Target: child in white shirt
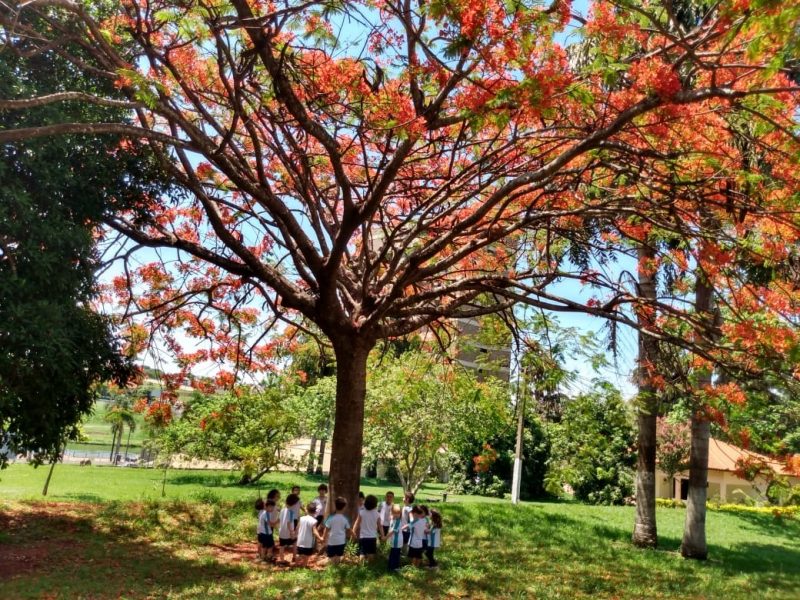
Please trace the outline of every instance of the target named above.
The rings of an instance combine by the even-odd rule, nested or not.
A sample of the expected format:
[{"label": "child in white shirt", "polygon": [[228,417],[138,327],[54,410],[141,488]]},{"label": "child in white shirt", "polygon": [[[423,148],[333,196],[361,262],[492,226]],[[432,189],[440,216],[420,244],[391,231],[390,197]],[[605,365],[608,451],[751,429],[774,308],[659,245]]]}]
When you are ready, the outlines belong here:
[{"label": "child in white shirt", "polygon": [[408,556],[411,560],[414,566],[419,566],[422,558],[424,549],[427,541],[427,528],[428,524],[424,514],[424,510],[418,506],[413,506],[411,513],[411,520],[407,526],[409,533]]},{"label": "child in white shirt", "polygon": [[344,514],[347,504],[346,499],[340,497],[335,500],[335,513],[330,515],[324,522],[324,526],[326,530],[325,539],[327,543],[326,553],[330,563],[334,564],[338,564],[343,557],[347,539],[347,533],[350,529],[350,523],[348,518]]},{"label": "child in white shirt", "polygon": [[440,513],[435,510],[431,510],[425,553],[428,560],[428,567],[434,569],[438,567],[438,563],[435,559],[434,554],[435,549],[441,547],[441,540],[442,518]]},{"label": "child in white shirt", "polygon": [[255,501],[255,508],[257,512],[257,532],[258,554],[259,559],[264,559],[264,549],[266,534],[262,523],[264,518],[265,510],[264,501],[260,498]]},{"label": "child in white shirt", "polygon": [[284,561],[284,553],[287,548],[291,547],[292,551],[292,560],[294,560],[296,551],[295,546],[296,535],[295,520],[295,511],[299,502],[298,496],[294,494],[289,494],[286,499],[285,507],[280,512],[279,539],[280,543],[279,552],[279,560]]},{"label": "child in white shirt", "polygon": [[[317,527],[320,534],[324,534],[325,530],[324,523],[327,501],[328,486],[323,483],[318,486],[318,496],[312,502],[316,503],[317,509],[315,515],[317,522]],[[323,550],[320,547],[320,552]]]},{"label": "child in white shirt", "polygon": [[378,509],[381,517],[381,523],[383,531],[382,535],[387,536],[392,520],[392,516],[394,500],[394,492],[388,491],[385,496],[385,500],[380,505]]},{"label": "child in white shirt", "polygon": [[410,523],[412,507],[415,499],[414,493],[408,492],[404,494],[404,505],[402,509],[402,525],[404,526],[403,531],[403,544],[404,548],[408,547],[410,532],[406,526]]},{"label": "child in white shirt", "polygon": [[365,498],[363,510],[359,516],[355,524],[354,529],[358,534],[359,538],[359,556],[361,560],[372,561],[377,553],[377,544],[378,532],[380,528],[380,516],[377,510],[377,499],[374,495],[370,495]]},{"label": "child in white shirt", "polygon": [[388,571],[397,571],[400,567],[401,555],[403,546],[402,513],[402,509],[400,505],[393,505],[392,512],[392,520],[388,531],[383,537],[384,540],[389,539],[389,546]]},{"label": "child in white shirt", "polygon": [[309,556],[313,554],[314,545],[317,540],[322,542],[322,538],[317,529],[317,521],[315,515],[317,510],[317,506],[314,502],[310,502],[306,508],[307,514],[300,518],[297,532],[296,553],[296,563],[300,566],[304,567],[308,565]]},{"label": "child in white shirt", "polygon": [[261,502],[264,508],[259,513],[257,532],[259,547],[258,557],[266,561],[271,557],[274,558],[274,539],[273,528],[277,521],[274,519],[275,511],[275,502],[269,499],[265,504],[260,500],[256,503],[256,507]]}]

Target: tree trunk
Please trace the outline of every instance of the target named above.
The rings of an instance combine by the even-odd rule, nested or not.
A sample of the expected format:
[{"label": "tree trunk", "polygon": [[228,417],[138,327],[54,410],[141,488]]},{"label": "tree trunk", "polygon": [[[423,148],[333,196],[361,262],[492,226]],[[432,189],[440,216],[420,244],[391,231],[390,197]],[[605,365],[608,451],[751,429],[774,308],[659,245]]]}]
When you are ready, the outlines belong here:
[{"label": "tree trunk", "polygon": [[67,441],[64,441],[52,461],[50,467],[43,489],[42,495],[46,496],[48,492],[49,486],[54,469],[55,465],[62,457],[66,450]]},{"label": "tree trunk", "polygon": [[396,465],[395,469],[403,489],[404,494],[407,493],[412,492],[406,479],[400,467]]},{"label": "tree trunk", "polygon": [[[657,389],[652,383],[651,374],[658,360],[658,351],[657,342],[643,331],[653,326],[652,319],[640,311],[637,317],[640,328],[638,335],[638,381],[637,416],[638,434],[637,441],[636,506],[635,523],[632,540],[636,546],[653,548],[657,546],[656,501],[656,436],[658,409]],[[656,299],[656,277],[646,268],[641,268],[641,262],[654,258],[654,250],[643,244],[639,249],[640,268],[638,273],[639,283],[638,295],[646,305]]]},{"label": "tree trunk", "polygon": [[129,426],[129,431],[126,446],[125,459],[126,463],[128,459],[130,445],[130,441],[133,429]]},{"label": "tree trunk", "polygon": [[250,476],[247,482],[248,484],[253,485],[253,484],[258,482],[258,480],[268,473],[269,473],[269,469],[261,469],[259,472],[254,475]]},{"label": "tree trunk", "polygon": [[49,486],[54,469],[55,465],[58,461],[58,457],[55,457],[52,461],[50,467],[43,489],[42,493],[43,497],[47,495]]},{"label": "tree trunk", "polygon": [[169,465],[169,460],[165,462],[165,463],[163,475],[162,484],[161,496],[162,498],[166,496],[166,489],[167,477]]},{"label": "tree trunk", "polygon": [[321,475],[323,474],[324,463],[324,459],[326,444],[326,439],[323,437],[320,441],[318,460],[316,470],[316,474]]},{"label": "tree trunk", "polygon": [[358,496],[362,461],[363,443],[364,408],[366,392],[366,366],[368,355],[374,344],[360,338],[343,336],[332,340],[337,361],[337,385],[335,415],[331,454],[329,481],[329,494],[331,498],[344,497],[348,503],[348,511],[352,523],[358,515]]},{"label": "tree trunk", "polygon": [[308,474],[312,474],[314,470],[314,462],[317,439],[315,435],[311,435],[310,446],[308,457],[307,470],[306,468]]},{"label": "tree trunk", "polygon": [[691,447],[689,477],[689,486],[684,531],[681,547],[681,554],[686,558],[705,560],[707,556],[706,532],[705,530],[706,512],[710,424],[705,416],[695,412],[691,422]]},{"label": "tree trunk", "polygon": [[125,425],[121,424],[119,434],[117,440],[116,449],[114,453],[114,463],[115,465],[119,464],[118,458],[120,454],[121,450],[121,445],[124,433],[124,429]]},{"label": "tree trunk", "polygon": [[[681,554],[686,558],[705,560],[708,556],[705,531],[708,471],[710,424],[700,405],[693,411],[691,423],[691,439],[689,477],[689,486],[684,531],[681,547]],[[713,327],[712,302],[712,289],[700,275],[696,287],[695,311],[703,319],[708,327]],[[712,384],[712,372],[709,370],[697,378],[697,390],[701,393]]]},{"label": "tree trunk", "polygon": [[112,427],[112,440],[111,449],[109,457],[109,462],[113,464],[113,460],[116,441],[118,433],[118,429],[116,427]]}]

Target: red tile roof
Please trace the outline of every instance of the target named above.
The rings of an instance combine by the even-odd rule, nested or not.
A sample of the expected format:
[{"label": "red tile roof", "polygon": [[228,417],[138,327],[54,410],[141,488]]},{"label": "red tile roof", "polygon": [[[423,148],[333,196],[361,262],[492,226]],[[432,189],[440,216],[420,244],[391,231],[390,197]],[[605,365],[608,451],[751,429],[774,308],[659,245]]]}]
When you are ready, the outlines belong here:
[{"label": "red tile roof", "polygon": [[709,469],[734,472],[737,468],[737,459],[749,457],[762,460],[770,466],[776,473],[783,474],[789,474],[789,472],[784,464],[765,455],[740,448],[723,441],[711,437],[709,444]]}]

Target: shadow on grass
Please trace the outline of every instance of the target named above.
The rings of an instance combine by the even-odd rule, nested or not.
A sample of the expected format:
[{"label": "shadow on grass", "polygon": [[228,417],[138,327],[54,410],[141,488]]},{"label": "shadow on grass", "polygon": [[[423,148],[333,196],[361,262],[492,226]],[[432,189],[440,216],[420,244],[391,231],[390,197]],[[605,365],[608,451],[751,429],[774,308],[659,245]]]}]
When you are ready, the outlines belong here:
[{"label": "shadow on grass", "polygon": [[7,598],[38,598],[56,591],[59,597],[162,597],[164,590],[181,590],[199,588],[226,580],[234,582],[242,579],[245,573],[241,567],[220,564],[216,562],[191,560],[177,555],[167,547],[134,537],[126,527],[99,528],[94,514],[60,514],[54,509],[42,505],[0,516],[5,531],[4,542],[0,549],[0,596]]},{"label": "shadow on grass", "polygon": [[725,513],[709,511],[710,515],[719,514],[726,514],[731,517],[737,519],[743,529],[769,534],[772,537],[795,543],[800,532],[800,523],[796,520],[777,517],[771,514],[765,514],[745,512],[729,513]]},{"label": "shadow on grass", "polygon": [[[700,594],[704,588],[713,595],[717,590],[713,587],[744,574],[752,585],[791,594],[796,588],[800,571],[800,547],[793,540],[797,532],[795,526],[778,528],[768,519],[744,519],[760,532],[767,543],[744,542],[723,546],[709,542],[709,562],[684,561],[679,554],[681,540],[677,537],[659,535],[659,550],[639,550],[630,543],[630,527],[577,518],[561,513],[543,511],[537,507],[524,507],[517,511],[493,510],[491,505],[472,506],[447,509],[446,519],[450,527],[469,531],[476,537],[485,540],[466,552],[469,561],[492,560],[491,567],[482,571],[480,580],[465,578],[464,586],[469,593],[476,595],[493,594],[502,595],[509,579],[524,571],[543,580],[546,595],[549,583],[571,586],[586,594],[613,595],[622,586],[622,578],[640,579],[642,594],[647,592],[650,585],[654,595],[676,593],[683,589],[693,589]],[[532,545],[533,552],[519,553],[516,549]],[[767,535],[776,541],[768,544]]]},{"label": "shadow on grass", "polygon": [[[745,574],[757,585],[764,584],[789,590],[797,585],[797,576],[800,571],[800,548],[797,544],[798,527],[793,523],[779,522],[771,515],[741,513],[727,516],[739,521],[738,525],[743,529],[748,529],[775,540],[775,544],[747,542],[735,543],[728,546],[715,544],[713,539],[709,539],[708,548],[709,558],[708,562],[698,561],[688,561],[699,569],[717,571],[719,577],[728,577]],[[613,542],[630,542],[630,532],[621,528],[602,525],[595,525],[591,528],[597,537]],[[655,555],[659,552],[671,552],[679,554],[681,545],[681,538],[666,536],[662,534],[659,538],[659,547],[656,551],[640,550]]]},{"label": "shadow on grass", "polygon": [[209,488],[235,488],[248,489],[249,486],[239,484],[240,476],[235,474],[225,475],[210,475],[206,473],[197,473],[181,471],[169,471],[167,478],[167,485],[197,485]]},{"label": "shadow on grass", "polygon": [[86,493],[67,493],[65,494],[61,494],[59,498],[65,498],[76,501],[96,504],[105,502],[108,500],[96,494]]}]

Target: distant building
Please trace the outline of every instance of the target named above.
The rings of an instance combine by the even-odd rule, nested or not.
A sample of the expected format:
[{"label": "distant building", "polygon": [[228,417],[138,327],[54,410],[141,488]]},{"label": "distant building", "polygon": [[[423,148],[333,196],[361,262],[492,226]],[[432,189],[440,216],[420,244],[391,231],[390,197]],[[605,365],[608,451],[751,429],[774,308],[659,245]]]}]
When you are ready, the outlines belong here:
[{"label": "distant building", "polygon": [[506,382],[510,381],[511,353],[510,338],[507,345],[491,345],[482,340],[482,324],[480,318],[463,318],[454,320],[459,332],[457,343],[457,362],[463,366],[475,370],[480,378],[491,376]]},{"label": "distant building", "polygon": [[[759,475],[753,483],[739,477],[736,472],[740,460],[755,459],[771,468],[776,475],[787,476],[791,485],[800,485],[800,477],[793,476],[786,471],[783,464],[764,455],[737,447],[712,437],[709,444],[708,485],[708,499],[723,502],[743,502],[746,496],[757,501],[765,501],[764,493],[768,483],[764,477]],[[663,472],[657,470],[656,483],[656,497],[686,500],[688,496],[689,471],[679,473],[670,481]]]}]

